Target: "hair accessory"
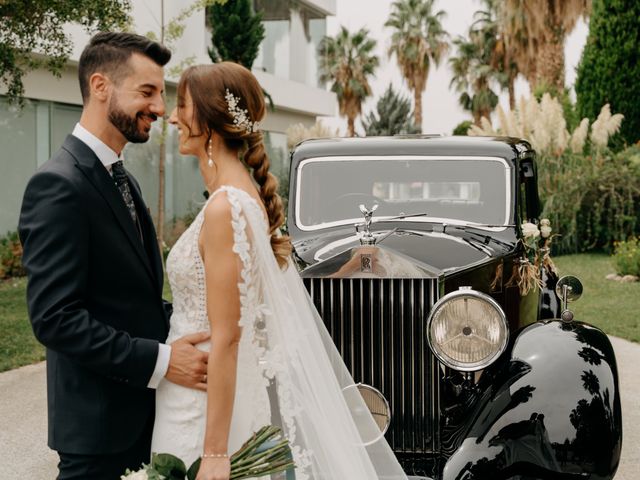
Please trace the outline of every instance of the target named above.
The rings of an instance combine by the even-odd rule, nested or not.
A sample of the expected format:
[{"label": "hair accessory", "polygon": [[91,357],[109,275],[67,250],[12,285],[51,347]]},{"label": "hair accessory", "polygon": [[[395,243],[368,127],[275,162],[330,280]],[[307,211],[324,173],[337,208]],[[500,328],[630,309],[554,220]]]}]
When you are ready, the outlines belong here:
[{"label": "hair accessory", "polygon": [[212,143],[211,139],[209,139],[208,144],[208,161],[207,163],[209,167],[213,167],[214,165],[214,161],[212,157]]},{"label": "hair accessory", "polygon": [[225,98],[228,105],[228,111],[233,118],[233,122],[237,127],[244,128],[249,133],[253,133],[259,130],[260,126],[258,121],[252,122],[248,116],[248,110],[239,108],[240,97],[235,96],[226,88]]}]

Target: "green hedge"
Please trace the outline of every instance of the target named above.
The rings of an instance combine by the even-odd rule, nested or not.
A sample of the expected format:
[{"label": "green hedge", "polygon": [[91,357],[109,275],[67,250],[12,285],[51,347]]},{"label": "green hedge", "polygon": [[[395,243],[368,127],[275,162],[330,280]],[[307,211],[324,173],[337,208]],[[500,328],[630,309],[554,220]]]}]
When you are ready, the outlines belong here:
[{"label": "green hedge", "polygon": [[594,0],[588,37],[577,72],[577,77],[575,87],[577,99],[577,109],[580,118],[587,117],[592,120],[596,118],[603,104],[610,103],[612,112],[622,113],[625,117],[620,132],[623,141],[630,145],[640,140],[640,54],[640,2],[636,0]]}]

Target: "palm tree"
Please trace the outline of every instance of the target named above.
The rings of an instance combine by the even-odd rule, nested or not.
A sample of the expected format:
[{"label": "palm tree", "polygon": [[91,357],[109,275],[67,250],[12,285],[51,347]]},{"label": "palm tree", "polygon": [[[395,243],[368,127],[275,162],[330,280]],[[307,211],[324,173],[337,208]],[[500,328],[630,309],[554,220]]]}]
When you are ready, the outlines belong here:
[{"label": "palm tree", "polygon": [[422,123],[422,94],[425,89],[431,65],[438,66],[448,49],[448,36],[441,25],[446,13],[442,10],[435,12],[434,7],[435,0],[396,0],[391,6],[391,13],[385,25],[393,29],[389,51],[389,57],[395,53],[398,65],[414,96],[414,106],[415,124],[421,127]]},{"label": "palm tree", "polygon": [[411,103],[409,99],[401,95],[394,90],[390,83],[382,97],[377,101],[376,112],[370,112],[362,121],[365,132],[367,136],[374,136],[418,133],[421,130],[412,122],[411,107]]},{"label": "palm tree", "polygon": [[501,3],[497,0],[483,0],[483,8],[474,13],[474,21],[471,28],[475,33],[487,56],[487,62],[496,72],[495,78],[500,84],[503,89],[507,89],[509,97],[509,103],[512,111],[515,109],[515,82],[516,78],[519,73],[517,63],[515,62],[512,50],[507,47],[499,20],[499,10]]},{"label": "palm tree", "polygon": [[368,30],[363,28],[352,35],[344,26],[340,31],[335,37],[324,36],[319,47],[321,80],[333,82],[331,89],[338,97],[340,115],[346,116],[348,124],[348,135],[353,137],[355,133],[355,119],[361,112],[361,107],[364,99],[371,95],[370,78],[379,64],[379,58],[372,53],[376,46],[376,41],[370,38]]},{"label": "palm tree", "polygon": [[489,84],[500,74],[495,71],[489,63],[487,58],[491,52],[485,49],[485,45],[482,38],[478,32],[470,28],[469,39],[460,36],[453,41],[457,51],[457,55],[450,58],[449,62],[453,75],[450,85],[460,94],[459,102],[462,107],[472,113],[475,125],[480,125],[480,120],[483,116],[488,118],[498,102],[498,97]]},{"label": "palm tree", "polygon": [[561,92],[564,88],[564,43],[567,36],[574,28],[578,19],[589,15],[591,8],[591,0],[504,0],[500,8],[500,23],[507,47],[515,53],[513,57],[519,69],[527,78],[534,89],[540,86],[548,86]]}]

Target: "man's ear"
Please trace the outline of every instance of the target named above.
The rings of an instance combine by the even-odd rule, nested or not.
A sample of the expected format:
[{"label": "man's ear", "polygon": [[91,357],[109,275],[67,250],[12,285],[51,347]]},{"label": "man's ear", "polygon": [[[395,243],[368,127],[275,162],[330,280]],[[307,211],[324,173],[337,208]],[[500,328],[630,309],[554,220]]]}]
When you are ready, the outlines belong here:
[{"label": "man's ear", "polygon": [[104,102],[108,100],[112,84],[108,77],[101,73],[95,73],[91,75],[89,81],[89,85],[91,94],[91,98],[92,97],[101,102]]}]

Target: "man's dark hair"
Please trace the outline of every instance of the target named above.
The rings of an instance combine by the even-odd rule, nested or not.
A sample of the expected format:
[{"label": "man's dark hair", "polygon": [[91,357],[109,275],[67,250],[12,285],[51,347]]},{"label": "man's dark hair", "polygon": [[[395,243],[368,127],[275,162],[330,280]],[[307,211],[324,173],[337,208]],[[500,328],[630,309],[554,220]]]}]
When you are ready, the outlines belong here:
[{"label": "man's dark hair", "polygon": [[88,101],[90,95],[89,78],[96,72],[104,73],[110,77],[112,81],[117,82],[130,73],[131,69],[127,62],[133,53],[139,53],[149,58],[160,66],[164,66],[171,59],[171,52],[166,47],[143,36],[131,33],[109,32],[101,32],[92,37],[80,56],[78,68],[78,74],[83,103]]}]

